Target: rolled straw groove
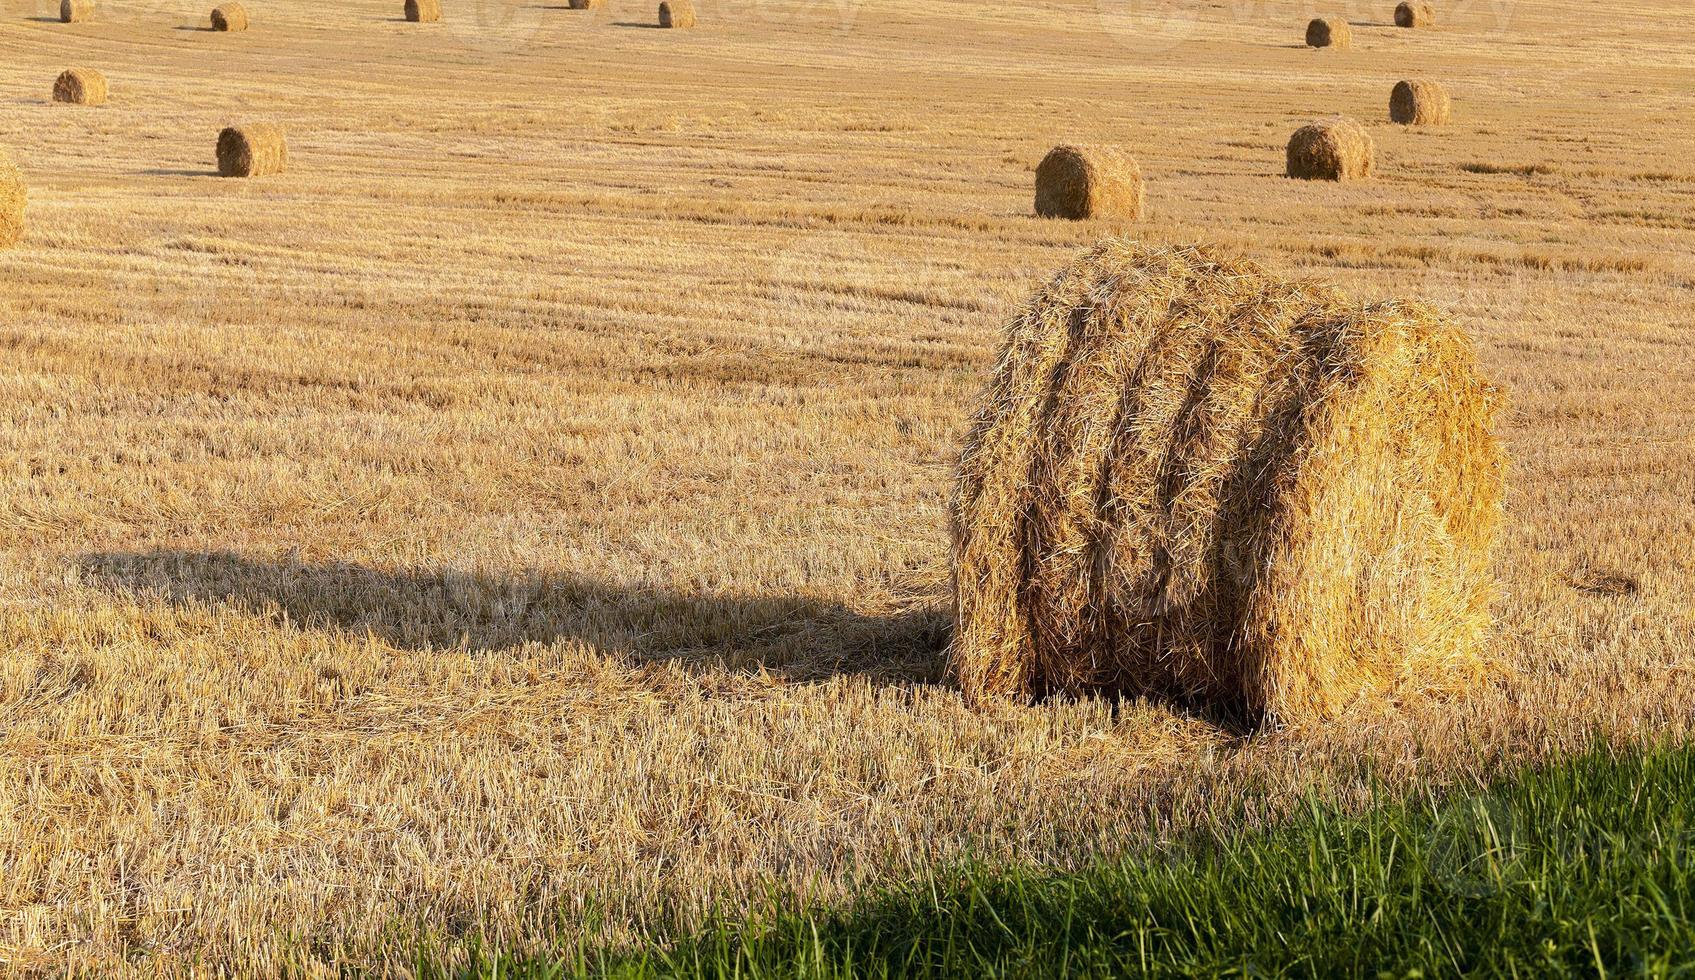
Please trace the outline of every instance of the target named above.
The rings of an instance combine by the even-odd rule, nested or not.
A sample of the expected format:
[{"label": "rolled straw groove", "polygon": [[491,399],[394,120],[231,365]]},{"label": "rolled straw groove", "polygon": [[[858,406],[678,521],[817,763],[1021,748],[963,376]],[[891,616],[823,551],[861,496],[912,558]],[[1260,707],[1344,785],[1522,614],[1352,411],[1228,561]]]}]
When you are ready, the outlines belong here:
[{"label": "rolled straw groove", "polygon": [[1108,239],[1048,283],[1013,324],[960,460],[952,523],[955,603],[951,670],[972,701],[1100,693],[1156,696],[1249,724],[1327,719],[1362,699],[1467,687],[1482,674],[1492,584],[1487,569],[1500,506],[1503,458],[1491,431],[1495,394],[1478,375],[1471,340],[1422,306],[1387,303],[1361,307],[1322,287],[1280,280],[1250,263],[1205,247],[1154,247]]}]

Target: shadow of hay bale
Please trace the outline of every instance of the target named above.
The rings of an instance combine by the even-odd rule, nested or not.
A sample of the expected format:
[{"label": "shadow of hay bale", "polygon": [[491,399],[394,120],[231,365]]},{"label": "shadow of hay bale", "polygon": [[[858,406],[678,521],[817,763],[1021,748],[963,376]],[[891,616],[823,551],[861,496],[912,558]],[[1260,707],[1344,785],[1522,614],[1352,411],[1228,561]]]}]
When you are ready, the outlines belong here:
[{"label": "shadow of hay bale", "polygon": [[789,680],[814,680],[842,674],[862,675],[880,682],[933,682],[940,679],[949,626],[948,610],[932,604],[884,616],[860,614],[838,603],[816,598],[680,592],[641,584],[621,584],[547,573],[496,574],[445,569],[379,569],[351,563],[313,563],[249,558],[232,552],[170,550],[90,553],[78,559],[78,568],[98,586],[187,606],[232,608],[242,613],[271,618],[288,627],[373,636],[394,647],[418,650],[510,651],[530,644],[574,642],[636,662],[679,662],[704,668],[763,669]]}]

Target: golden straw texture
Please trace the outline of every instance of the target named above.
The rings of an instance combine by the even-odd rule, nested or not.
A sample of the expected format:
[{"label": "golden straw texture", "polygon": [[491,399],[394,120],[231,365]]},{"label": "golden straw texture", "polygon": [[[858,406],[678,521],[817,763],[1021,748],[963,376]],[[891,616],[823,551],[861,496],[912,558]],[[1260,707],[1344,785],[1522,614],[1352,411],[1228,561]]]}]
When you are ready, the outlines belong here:
[{"label": "golden straw texture", "polygon": [[1351,46],[1351,27],[1344,18],[1316,18],[1309,23],[1306,33],[1306,45],[1313,47],[1331,47],[1346,48]]},{"label": "golden straw texture", "polygon": [[1039,216],[1078,219],[1105,217],[1140,218],[1143,212],[1144,190],[1142,177],[1135,161],[1111,147],[1062,145],[1051,150],[1040,163],[1036,172],[1035,211]]},{"label": "golden straw texture", "polygon": [[1359,308],[1321,286],[1281,281],[1249,263],[1204,247],[1150,247],[1117,238],[1100,244],[1047,284],[1013,325],[961,459],[953,520],[955,615],[951,668],[972,701],[1100,691],[1164,697],[1245,724],[1327,718],[1362,697],[1382,697],[1410,689],[1463,688],[1479,674],[1492,587],[1487,568],[1500,505],[1503,459],[1491,431],[1494,390],[1477,376],[1471,341],[1425,308],[1391,303]]},{"label": "golden straw texture", "polygon": [[280,126],[265,123],[226,128],[220,134],[217,144],[217,157],[220,176],[229,177],[250,177],[281,173],[287,169],[288,157],[285,133]]},{"label": "golden straw texture", "polygon": [[108,84],[103,74],[95,69],[72,68],[62,72],[55,81],[52,96],[55,102],[95,106],[103,104],[108,97]]},{"label": "golden straw texture", "polygon": [[217,6],[211,11],[210,18],[211,29],[215,31],[245,31],[249,25],[249,19],[244,7],[239,3],[231,2]]},{"label": "golden straw texture", "polygon": [[0,146],[0,248],[10,248],[21,240],[24,229],[24,212],[27,194],[20,172],[8,151]]},{"label": "golden straw texture", "polygon": [[659,26],[663,28],[688,28],[696,26],[696,14],[691,0],[662,0],[658,9]]},{"label": "golden straw texture", "polygon": [[1450,121],[1452,104],[1448,91],[1439,83],[1424,79],[1398,81],[1391,94],[1389,109],[1391,120],[1396,123],[1410,125],[1442,125]]},{"label": "golden straw texture", "polygon": [[1375,144],[1369,133],[1356,121],[1344,117],[1312,123],[1297,130],[1292,136],[1286,149],[1286,173],[1289,177],[1305,179],[1345,180],[1366,179],[1375,173]]}]

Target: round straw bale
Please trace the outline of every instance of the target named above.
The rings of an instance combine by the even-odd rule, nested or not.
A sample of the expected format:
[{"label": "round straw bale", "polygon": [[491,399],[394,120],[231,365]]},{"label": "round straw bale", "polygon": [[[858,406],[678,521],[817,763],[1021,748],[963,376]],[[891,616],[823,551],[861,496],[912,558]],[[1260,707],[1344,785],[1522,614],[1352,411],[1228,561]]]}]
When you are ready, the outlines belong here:
[{"label": "round straw bale", "polygon": [[607,0],[568,0],[568,8],[574,10],[584,10],[599,9],[605,6]]},{"label": "round straw bale", "polygon": [[1356,121],[1345,117],[1308,124],[1298,129],[1292,136],[1287,146],[1286,172],[1289,177],[1308,179],[1347,180],[1368,178],[1375,172],[1375,146],[1370,134]]},{"label": "round straw bale", "polygon": [[225,177],[250,177],[281,173],[287,169],[288,153],[284,131],[280,126],[266,122],[222,129],[217,142],[218,173]]},{"label": "round straw bale", "polygon": [[97,70],[84,68],[71,68],[62,72],[56,79],[52,94],[54,101],[58,102],[94,106],[102,105],[108,97],[108,83],[103,74]]},{"label": "round straw bale", "polygon": [[1393,122],[1408,125],[1442,125],[1449,121],[1451,114],[1451,99],[1448,92],[1439,82],[1423,79],[1399,81],[1392,90],[1389,106],[1390,117]]},{"label": "round straw bale", "polygon": [[1078,219],[1105,217],[1139,218],[1143,212],[1144,188],[1139,168],[1134,160],[1110,147],[1063,145],[1051,149],[1036,169],[1035,211],[1039,216]]},{"label": "round straw bale", "polygon": [[662,0],[658,9],[659,26],[663,28],[688,28],[696,26],[696,14],[691,0]]},{"label": "round straw bale", "polygon": [[949,667],[971,702],[1097,693],[1153,696],[1247,726],[1325,719],[1360,699],[1465,687],[1480,676],[1490,597],[1489,555],[1498,518],[1504,462],[1491,430],[1495,390],[1478,376],[1471,340],[1425,307],[1392,302],[1360,307],[1326,287],[1280,280],[1250,263],[1206,247],[1155,247],[1109,238],[1048,282],[1013,323],[961,457],[951,522],[955,621]]},{"label": "round straw bale", "polygon": [[1395,24],[1402,28],[1420,28],[1433,26],[1435,22],[1435,12],[1433,4],[1419,0],[1404,0],[1397,5],[1394,15]]},{"label": "round straw bale", "polygon": [[211,29],[215,31],[245,31],[249,25],[248,15],[241,3],[229,2],[218,5],[211,11],[210,18]]},{"label": "round straw bale", "polygon": [[0,146],[0,248],[10,248],[21,240],[24,228],[24,212],[27,194],[20,171],[7,150]]},{"label": "round straw bale", "polygon": [[1351,27],[1344,18],[1316,18],[1309,23],[1306,33],[1306,45],[1313,47],[1331,47],[1346,48],[1351,46]]},{"label": "round straw bale", "polygon": [[92,0],[60,0],[60,20],[64,23],[71,23],[88,22],[93,20],[94,8]]},{"label": "round straw bale", "polygon": [[442,15],[440,0],[405,0],[404,7],[404,16],[406,21],[427,23],[440,22]]}]

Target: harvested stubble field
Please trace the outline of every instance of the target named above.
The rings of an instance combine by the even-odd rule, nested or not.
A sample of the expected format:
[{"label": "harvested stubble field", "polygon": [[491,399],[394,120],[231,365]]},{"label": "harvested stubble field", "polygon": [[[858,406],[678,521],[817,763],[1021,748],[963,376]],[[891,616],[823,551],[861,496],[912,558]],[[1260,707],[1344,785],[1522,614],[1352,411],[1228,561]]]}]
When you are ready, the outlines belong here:
[{"label": "harvested stubble field", "polygon": [[[1389,4],[1353,4],[1351,50],[1306,50],[1301,2],[1001,5],[984,2],[706,2],[695,32],[654,32],[651,5],[625,0],[583,12],[524,0],[448,3],[442,24],[405,25],[398,3],[270,0],[244,35],[189,30],[199,12],[111,3],[90,24],[58,25],[44,5],[9,3],[0,43],[0,133],[31,187],[28,234],[0,266],[0,971],[312,973],[350,962],[406,973],[413,933],[523,947],[574,935],[589,910],[612,939],[664,934],[777,886],[827,898],[962,857],[1068,866],[1214,821],[1275,819],[1304,788],[1351,806],[1381,787],[1469,782],[1588,742],[1686,732],[1695,695],[1695,46],[1670,0],[1612,5],[1600,19],[1578,0],[1455,3],[1432,30],[1396,31]],[[939,671],[948,628],[945,506],[956,449],[1004,325],[1037,281],[1110,230],[1158,241],[1217,240],[1277,269],[1334,278],[1360,298],[1421,298],[1453,312],[1510,400],[1501,435],[1514,461],[1499,560],[1499,677],[1463,701],[1404,705],[1326,727],[1238,736],[1158,704],[1061,703],[971,711]],[[1057,142],[1122,146],[1149,182],[1143,223],[1065,223],[1031,217],[1033,168]],[[1340,186],[1283,179],[1283,143],[1300,124],[1337,113],[1367,122],[1379,149],[1377,178]],[[288,128],[290,171],[240,183],[214,177],[213,144],[222,126],[262,118]],[[1415,75],[1443,80],[1455,97],[1454,122],[1436,130],[1387,123],[1390,87]],[[114,94],[99,110],[53,105],[52,79],[70,64],[100,68]]]}]

